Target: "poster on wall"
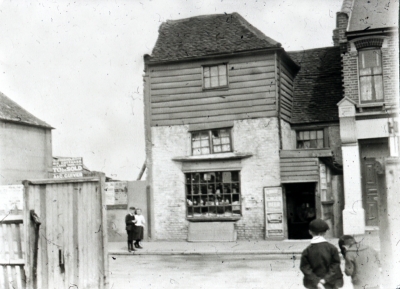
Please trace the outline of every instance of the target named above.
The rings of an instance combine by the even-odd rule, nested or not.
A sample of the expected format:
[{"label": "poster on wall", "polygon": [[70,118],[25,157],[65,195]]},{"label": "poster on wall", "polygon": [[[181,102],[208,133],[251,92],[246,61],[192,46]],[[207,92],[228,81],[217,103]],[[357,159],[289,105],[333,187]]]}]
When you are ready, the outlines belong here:
[{"label": "poster on wall", "polygon": [[107,205],[115,205],[126,204],[128,203],[127,194],[128,190],[127,189],[127,182],[106,182],[105,184],[106,204]]},{"label": "poster on wall", "polygon": [[23,189],[24,189],[23,185],[6,185],[4,186],[0,186],[0,195],[2,200],[0,208],[0,212],[3,214],[8,214],[13,211],[17,212],[23,209]]},{"label": "poster on wall", "polygon": [[265,213],[266,218],[265,222],[266,226],[266,238],[273,237],[284,237],[283,214],[283,208],[282,187],[265,187],[264,190],[265,209],[266,215]]}]

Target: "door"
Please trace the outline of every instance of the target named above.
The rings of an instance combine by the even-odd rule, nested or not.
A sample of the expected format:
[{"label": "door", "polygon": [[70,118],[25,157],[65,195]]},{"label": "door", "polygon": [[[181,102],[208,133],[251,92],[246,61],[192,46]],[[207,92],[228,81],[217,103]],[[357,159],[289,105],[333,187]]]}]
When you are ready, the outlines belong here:
[{"label": "door", "polygon": [[363,170],[363,204],[365,212],[366,226],[379,226],[378,209],[378,200],[379,196],[378,187],[378,181],[377,174],[375,170],[375,158],[366,158],[362,160]]}]

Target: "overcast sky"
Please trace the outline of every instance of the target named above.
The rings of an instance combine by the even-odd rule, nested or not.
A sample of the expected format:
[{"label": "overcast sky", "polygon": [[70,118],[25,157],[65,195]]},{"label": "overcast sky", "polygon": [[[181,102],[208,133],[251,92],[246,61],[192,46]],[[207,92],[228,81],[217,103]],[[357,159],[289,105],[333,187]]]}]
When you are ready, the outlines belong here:
[{"label": "overcast sky", "polygon": [[0,91],[36,116],[53,126],[53,156],[83,157],[84,163],[90,170],[102,171],[115,178],[125,180],[135,180],[145,159],[144,136],[142,76],[143,72],[143,54],[150,54],[158,35],[158,28],[163,21],[207,14],[237,12],[265,34],[279,42],[287,51],[332,46],[332,31],[335,27],[336,12],[340,9],[342,0],[262,0],[242,1],[212,0],[184,1],[149,0],[111,1],[98,0],[86,1],[16,1],[0,0]]}]

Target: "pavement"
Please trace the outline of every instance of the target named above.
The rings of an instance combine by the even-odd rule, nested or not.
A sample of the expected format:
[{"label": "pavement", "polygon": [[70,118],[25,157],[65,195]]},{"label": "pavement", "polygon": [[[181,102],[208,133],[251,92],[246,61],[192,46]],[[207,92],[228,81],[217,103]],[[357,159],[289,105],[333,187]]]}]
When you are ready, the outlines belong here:
[{"label": "pavement", "polygon": [[[198,242],[176,241],[157,241],[143,242],[142,245],[143,249],[137,249],[132,253],[127,252],[127,242],[109,242],[108,247],[109,255],[194,255],[287,255],[294,255],[299,256],[306,247],[310,244],[310,240],[285,240],[281,241],[261,240],[239,240],[241,241],[229,242]],[[328,239],[329,242],[337,246],[338,242],[338,239]]]}]

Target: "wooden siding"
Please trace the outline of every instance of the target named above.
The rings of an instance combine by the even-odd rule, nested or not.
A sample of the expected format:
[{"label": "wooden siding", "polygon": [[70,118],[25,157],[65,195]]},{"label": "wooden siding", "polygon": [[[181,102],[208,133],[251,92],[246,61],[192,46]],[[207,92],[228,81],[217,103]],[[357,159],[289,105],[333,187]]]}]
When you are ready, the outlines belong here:
[{"label": "wooden siding", "polygon": [[280,95],[281,115],[282,119],[286,120],[286,121],[290,122],[291,118],[292,109],[293,95],[293,77],[291,73],[290,74],[290,69],[286,66],[284,62],[282,60],[281,65],[281,71],[279,71],[279,66],[278,68],[278,72],[280,84]]},{"label": "wooden siding", "polygon": [[6,219],[1,221],[0,228],[0,288],[9,289],[7,288],[20,289],[25,288],[24,253],[22,244],[23,242],[23,222],[21,217],[19,218],[14,218],[11,220]]},{"label": "wooden siding", "polygon": [[73,284],[78,288],[108,288],[108,263],[107,240],[107,226],[105,206],[104,175],[98,178],[56,179],[24,181],[25,188],[24,197],[24,228],[26,255],[26,264],[27,288],[34,288],[34,273],[35,229],[30,217],[30,210],[34,210],[41,220],[40,231],[38,243],[37,274],[37,282],[38,288],[68,288]]},{"label": "wooden siding", "polygon": [[305,158],[290,157],[286,158],[281,158],[280,161],[281,183],[307,182],[315,182],[319,180],[318,158]]},{"label": "wooden siding", "polygon": [[[216,60],[195,61],[177,64],[153,65],[149,66],[151,105],[151,126],[160,126],[184,124],[194,124],[255,118],[277,116],[276,105],[276,92],[274,54],[269,55],[251,56],[236,58],[223,58]],[[203,90],[202,65],[219,64],[228,62],[228,88],[208,90]]]}]

